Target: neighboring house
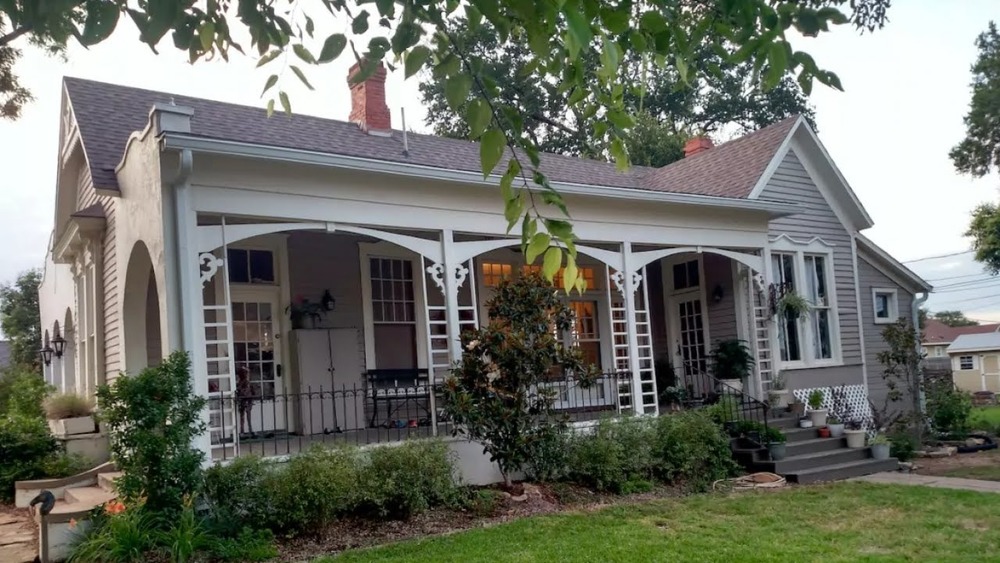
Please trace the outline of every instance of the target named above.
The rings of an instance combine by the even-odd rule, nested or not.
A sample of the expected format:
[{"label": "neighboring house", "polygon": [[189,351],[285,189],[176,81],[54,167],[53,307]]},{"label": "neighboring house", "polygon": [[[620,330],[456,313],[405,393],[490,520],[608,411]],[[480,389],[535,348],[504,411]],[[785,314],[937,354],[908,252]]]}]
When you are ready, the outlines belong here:
[{"label": "neighboring house", "polygon": [[[528,270],[519,251],[520,237],[508,235],[496,175],[483,181],[477,143],[393,130],[384,97],[384,70],[352,88],[351,123],[302,115],[267,117],[263,109],[70,78],[64,80],[55,227],[42,295],[45,328],[60,322],[75,348],[48,372],[51,381],[87,393],[122,372],[137,372],[176,348],[190,351],[196,392],[210,397],[207,433],[198,445],[218,459],[251,449],[263,439],[281,437],[278,446],[256,452],[270,454],[289,451],[290,436],[357,436],[359,441],[386,438],[384,428],[408,425],[434,434],[442,421],[427,380],[440,381],[461,354],[458,332],[485,320],[484,304],[500,280]],[[700,395],[712,386],[704,374],[713,342],[746,339],[758,359],[746,393],[763,399],[777,370],[799,395],[815,387],[850,384],[858,403],[883,393],[874,357],[883,346],[880,325],[914,317],[913,298],[931,287],[859,233],[873,222],[804,118],[791,118],[715,148],[705,138],[689,142],[684,160],[659,169],[636,166],[622,174],[610,163],[544,154],[542,167],[571,209],[586,292],[565,297],[577,315],[576,329],[560,337],[576,344],[609,376],[583,402],[581,389],[559,386],[561,406],[658,412],[657,370],[671,364],[678,382]],[[799,292],[815,305],[799,319],[775,318],[773,300],[782,288]],[[324,309],[316,329],[293,328],[288,312],[301,296]],[[238,387],[256,403],[248,429],[236,407]],[[249,377],[241,386],[235,376],[245,368]]]},{"label": "neighboring house", "polygon": [[956,337],[947,348],[947,353],[951,363],[953,381],[958,388],[969,392],[986,391],[1000,393],[1000,332],[993,331],[977,334],[963,334]]},{"label": "neighboring house", "polygon": [[951,369],[951,362],[948,351],[949,346],[959,337],[963,335],[996,333],[1000,331],[1000,323],[975,325],[971,326],[953,327],[929,317],[925,322],[921,343],[923,352],[925,356],[925,363],[928,368]]}]

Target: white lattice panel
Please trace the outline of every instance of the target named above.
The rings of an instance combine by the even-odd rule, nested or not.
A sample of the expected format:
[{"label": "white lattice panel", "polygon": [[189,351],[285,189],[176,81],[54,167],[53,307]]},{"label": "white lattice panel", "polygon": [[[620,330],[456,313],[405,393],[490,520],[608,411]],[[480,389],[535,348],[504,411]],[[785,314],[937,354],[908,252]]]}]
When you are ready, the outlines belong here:
[{"label": "white lattice panel", "polygon": [[[846,393],[847,404],[851,411],[853,418],[858,418],[862,420],[865,428],[870,428],[873,422],[872,413],[865,385],[845,385],[844,389]],[[822,390],[824,396],[822,408],[830,409],[832,405],[832,398],[831,387],[797,389],[792,391],[793,396],[799,401],[803,403],[808,404],[809,395],[816,389]]]}]

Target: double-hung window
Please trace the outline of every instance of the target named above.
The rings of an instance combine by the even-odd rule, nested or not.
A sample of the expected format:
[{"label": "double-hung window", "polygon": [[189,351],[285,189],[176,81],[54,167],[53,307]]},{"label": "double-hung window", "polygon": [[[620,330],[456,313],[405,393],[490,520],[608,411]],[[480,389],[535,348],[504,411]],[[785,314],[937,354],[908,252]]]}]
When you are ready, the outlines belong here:
[{"label": "double-hung window", "polygon": [[808,313],[797,315],[788,313],[775,319],[780,359],[788,367],[803,367],[830,363],[837,360],[839,342],[835,293],[831,254],[815,245],[803,245],[801,249],[787,242],[771,253],[771,276],[779,297],[786,293],[795,293],[802,297],[809,305]]}]

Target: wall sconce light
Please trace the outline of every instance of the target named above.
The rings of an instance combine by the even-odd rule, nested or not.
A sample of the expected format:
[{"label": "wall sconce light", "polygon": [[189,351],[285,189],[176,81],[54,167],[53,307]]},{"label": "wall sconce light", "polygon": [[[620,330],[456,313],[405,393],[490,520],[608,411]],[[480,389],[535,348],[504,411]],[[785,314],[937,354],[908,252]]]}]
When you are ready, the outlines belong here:
[{"label": "wall sconce light", "polygon": [[48,345],[47,345],[40,350],[39,351],[39,355],[45,366],[51,366],[52,357],[54,350]]},{"label": "wall sconce light", "polygon": [[325,311],[333,311],[336,305],[336,301],[328,289],[324,291],[321,300],[321,305]]},{"label": "wall sconce light", "polygon": [[716,285],[712,292],[712,296],[713,300],[717,303],[721,302],[724,296],[724,291],[722,285]]},{"label": "wall sconce light", "polygon": [[66,339],[62,337],[60,333],[56,330],[55,336],[52,340],[52,345],[54,352],[56,358],[62,358],[65,348],[66,343]]}]

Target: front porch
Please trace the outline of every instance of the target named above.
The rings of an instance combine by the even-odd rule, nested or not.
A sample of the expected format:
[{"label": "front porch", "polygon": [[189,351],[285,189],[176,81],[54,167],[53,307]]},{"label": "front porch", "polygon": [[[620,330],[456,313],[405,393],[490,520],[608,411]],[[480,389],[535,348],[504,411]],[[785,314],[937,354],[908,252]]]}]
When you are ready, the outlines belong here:
[{"label": "front porch", "polygon": [[[440,386],[461,354],[457,334],[487,321],[486,304],[500,280],[539,268],[524,263],[517,240],[445,231],[383,230],[355,225],[258,222],[215,215],[201,215],[197,229],[204,246],[199,254],[204,357],[194,358],[195,372],[202,379],[209,402],[210,449],[214,460],[249,454],[270,456],[291,455],[316,443],[364,445],[452,433],[441,406]],[[707,357],[714,341],[745,339],[758,361],[746,391],[755,398],[765,396],[771,376],[771,339],[763,291],[763,249],[672,247],[594,241],[579,244],[579,265],[588,289],[565,297],[577,315],[574,329],[561,336],[566,345],[578,345],[605,376],[586,388],[569,377],[552,380],[559,393],[556,407],[578,422],[625,412],[655,414],[660,411],[660,386],[683,386],[691,400],[700,401],[717,392]],[[292,319],[292,308],[316,313]]]}]

